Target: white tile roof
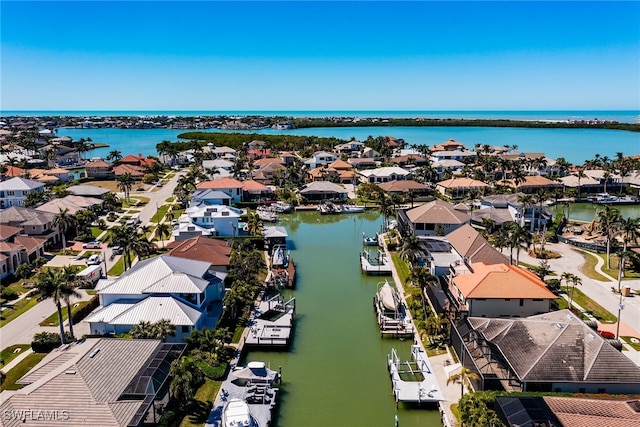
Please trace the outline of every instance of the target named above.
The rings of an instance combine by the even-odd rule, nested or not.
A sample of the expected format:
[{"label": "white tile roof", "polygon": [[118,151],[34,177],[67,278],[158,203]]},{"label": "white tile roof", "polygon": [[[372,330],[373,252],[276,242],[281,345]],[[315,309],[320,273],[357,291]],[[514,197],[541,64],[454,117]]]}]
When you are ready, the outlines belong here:
[{"label": "white tile roof", "polygon": [[21,177],[16,177],[0,182],[0,191],[19,190],[31,190],[40,188],[44,188],[45,184],[37,181]]}]

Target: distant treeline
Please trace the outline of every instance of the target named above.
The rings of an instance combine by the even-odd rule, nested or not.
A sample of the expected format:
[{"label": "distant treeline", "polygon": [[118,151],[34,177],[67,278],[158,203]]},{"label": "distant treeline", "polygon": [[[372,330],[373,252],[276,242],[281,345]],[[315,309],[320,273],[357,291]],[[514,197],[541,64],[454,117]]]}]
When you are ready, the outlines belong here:
[{"label": "distant treeline", "polygon": [[610,129],[640,132],[640,124],[620,123],[553,122],[539,121],[508,120],[504,119],[497,120],[485,119],[428,119],[414,118],[360,119],[356,122],[348,120],[333,118],[305,118],[288,120],[297,128],[330,127],[404,127],[408,126],[421,127],[447,126],[454,127],[508,127],[531,128],[567,128]]},{"label": "distant treeline", "polygon": [[[244,143],[250,142],[254,140],[258,140],[266,142],[269,148],[280,150],[300,150],[306,147],[316,150],[332,150],[335,145],[346,142],[345,140],[332,137],[298,136],[290,135],[273,135],[238,133],[216,133],[195,131],[197,132],[187,132],[177,135],[180,140],[198,141],[201,145],[205,145],[210,142],[217,146],[227,146],[237,150],[241,149]],[[179,151],[183,151],[191,148],[189,141],[173,143]]]}]

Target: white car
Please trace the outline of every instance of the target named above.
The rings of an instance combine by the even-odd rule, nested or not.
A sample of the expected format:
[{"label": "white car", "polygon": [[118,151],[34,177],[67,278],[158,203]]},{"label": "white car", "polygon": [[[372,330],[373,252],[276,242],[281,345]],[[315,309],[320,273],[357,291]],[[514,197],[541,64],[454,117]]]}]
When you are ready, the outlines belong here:
[{"label": "white car", "polygon": [[93,255],[92,255],[86,260],[86,264],[89,265],[99,265],[101,261],[100,256],[101,255],[95,254]]}]

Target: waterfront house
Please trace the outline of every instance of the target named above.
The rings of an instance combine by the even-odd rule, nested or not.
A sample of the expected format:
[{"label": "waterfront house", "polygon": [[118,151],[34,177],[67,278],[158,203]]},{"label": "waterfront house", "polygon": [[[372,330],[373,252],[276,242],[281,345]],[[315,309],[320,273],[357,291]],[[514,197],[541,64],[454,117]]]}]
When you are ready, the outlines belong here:
[{"label": "waterfront house", "polygon": [[230,177],[225,177],[223,178],[200,182],[196,187],[198,189],[213,189],[225,192],[232,197],[231,202],[236,203],[242,201],[243,197],[242,182]]},{"label": "waterfront house", "polygon": [[7,208],[13,206],[23,206],[24,202],[29,194],[31,193],[44,191],[45,184],[37,181],[21,177],[14,177],[8,180],[0,182],[0,209]]},{"label": "waterfront house", "polygon": [[483,262],[465,263],[452,267],[452,273],[449,278],[448,288],[451,298],[450,308],[455,314],[456,318],[469,316],[476,317],[524,317],[549,312],[551,301],[557,297],[548,290],[544,282],[532,272],[513,265],[503,264],[487,264]]},{"label": "waterfront house", "polygon": [[222,191],[211,189],[196,189],[191,195],[190,206],[207,205],[222,205],[229,206],[231,199],[233,198],[226,193]]},{"label": "waterfront house", "polygon": [[35,427],[45,425],[63,425],[67,427],[140,427],[159,422],[161,415],[160,408],[166,407],[169,401],[169,370],[173,361],[178,360],[186,349],[186,344],[172,344],[150,339],[86,338],[53,350],[26,374],[16,381],[24,387],[18,390],[5,390],[0,395],[0,411],[3,415],[3,427]]},{"label": "waterfront house", "polygon": [[448,197],[451,199],[460,199],[465,197],[472,190],[476,191],[481,194],[485,192],[490,186],[484,182],[470,178],[464,177],[457,178],[453,178],[436,183],[436,190],[443,195]]},{"label": "waterfront house", "polygon": [[480,208],[472,213],[472,224],[478,227],[482,227],[482,220],[486,218],[494,221],[497,226],[501,226],[506,223],[512,221],[532,231],[537,228],[542,228],[548,224],[552,218],[552,213],[543,207],[541,211],[538,204],[534,204],[525,207],[523,203],[518,200],[525,194],[517,193],[515,194],[506,194],[487,196],[482,198],[480,204]]},{"label": "waterfront house", "polygon": [[600,184],[599,180],[593,178],[589,176],[581,176],[580,179],[577,175],[572,174],[559,178],[559,182],[562,184],[565,189],[570,188],[575,189],[576,193],[582,195],[582,194],[597,193],[602,191],[602,188]]},{"label": "waterfront house", "polygon": [[187,208],[178,220],[178,229],[174,230],[173,235],[176,240],[184,240],[195,236],[188,233],[181,233],[181,231],[198,231],[197,229],[191,230],[188,227],[192,225],[208,231],[207,235],[216,236],[233,236],[238,228],[238,223],[239,219],[242,214],[241,210],[229,206],[221,205],[194,205]]},{"label": "waterfront house", "polygon": [[345,153],[348,155],[354,152],[358,152],[364,149],[365,145],[364,143],[354,140],[346,143],[340,144],[334,146],[334,152],[341,154]]},{"label": "waterfront house", "polygon": [[465,366],[480,376],[478,381],[472,381],[476,390],[491,389],[513,391],[627,394],[636,394],[640,388],[640,368],[569,310],[560,310],[523,318],[494,318],[468,317],[456,324],[452,331],[452,341],[459,358]]},{"label": "waterfront house", "polygon": [[465,224],[446,235],[446,239],[452,247],[464,261],[468,263],[505,264],[509,263],[509,258],[497,250],[476,230],[468,224]]},{"label": "waterfront house", "polygon": [[432,236],[436,235],[443,236],[460,227],[464,224],[469,223],[470,217],[467,213],[457,209],[451,204],[439,199],[411,209],[398,211],[398,219],[401,231],[404,235],[427,236]]},{"label": "waterfront house", "polygon": [[273,198],[274,194],[273,187],[268,186],[256,181],[251,179],[246,180],[242,181],[243,201],[259,201],[263,199],[269,199]]},{"label": "waterfront house", "polygon": [[401,167],[394,166],[390,167],[382,167],[374,169],[370,169],[362,170],[357,172],[360,182],[365,183],[372,183],[377,184],[392,181],[409,179],[411,173]]},{"label": "waterfront house", "polygon": [[306,174],[306,179],[313,182],[320,181],[339,182],[340,178],[340,174],[336,169],[326,166],[322,166],[314,169],[308,170]]},{"label": "waterfront house", "polygon": [[397,195],[405,197],[411,201],[412,198],[414,200],[423,199],[431,194],[432,192],[429,186],[412,180],[396,180],[378,184],[378,187],[390,195]]},{"label": "waterfront house", "polygon": [[132,267],[119,277],[114,279],[100,279],[96,287],[101,305],[86,318],[92,334],[128,333],[133,326],[143,321],[153,323],[166,318],[176,327],[175,336],[167,337],[170,342],[183,342],[193,329],[201,329],[208,323],[213,323],[213,319],[207,317],[210,303],[221,300],[224,295],[224,287],[221,279],[216,276],[209,262],[166,255],[163,255],[141,261]]},{"label": "waterfront house", "polygon": [[102,160],[93,160],[85,163],[85,173],[88,178],[100,179],[104,179],[108,178],[113,177],[113,164],[109,162]]},{"label": "waterfront house", "polygon": [[187,259],[197,260],[206,262],[210,264],[209,272],[213,272],[219,277],[227,275],[217,273],[227,273],[230,262],[231,247],[227,241],[223,240],[199,236],[182,241],[173,241],[166,246],[170,250],[166,255]]},{"label": "waterfront house", "polygon": [[337,199],[346,200],[348,196],[348,191],[343,186],[333,183],[325,181],[318,181],[307,184],[299,193],[308,200],[314,200]]}]

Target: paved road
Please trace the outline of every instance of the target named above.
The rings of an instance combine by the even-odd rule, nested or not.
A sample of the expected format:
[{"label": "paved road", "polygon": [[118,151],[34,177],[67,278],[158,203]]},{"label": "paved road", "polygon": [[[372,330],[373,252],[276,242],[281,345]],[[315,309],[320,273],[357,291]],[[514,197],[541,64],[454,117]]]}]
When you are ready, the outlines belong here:
[{"label": "paved road", "polygon": [[[50,298],[37,304],[12,321],[0,328],[0,348],[4,348],[16,344],[28,344],[32,341],[34,334],[44,331],[55,332],[59,332],[59,327],[42,327],[38,324],[57,310],[55,304]],[[84,290],[78,288],[78,292],[82,295],[79,299],[71,299],[72,303],[83,300],[87,300],[91,298]],[[74,324],[74,335],[81,336],[80,331]],[[66,310],[66,306],[62,308]],[[88,329],[87,331],[82,333],[88,333]]]},{"label": "paved road", "polygon": [[[547,244],[546,249],[558,252],[563,256],[561,258],[549,260],[550,268],[559,276],[564,272],[571,272],[581,278],[582,284],[579,289],[614,315],[618,315],[620,296],[611,292],[611,287],[617,288],[617,281],[602,282],[589,278],[580,271],[579,267],[585,262],[583,255],[574,250],[573,246],[563,243]],[[635,332],[635,336],[640,337],[640,294],[630,297],[624,298],[624,308],[621,313],[621,336],[623,329]],[[532,265],[538,265],[539,261],[529,256],[525,251],[521,251],[520,260]],[[624,280],[621,286],[628,285],[633,289],[640,289],[640,280]],[[508,256],[508,249],[503,252]]]}]

